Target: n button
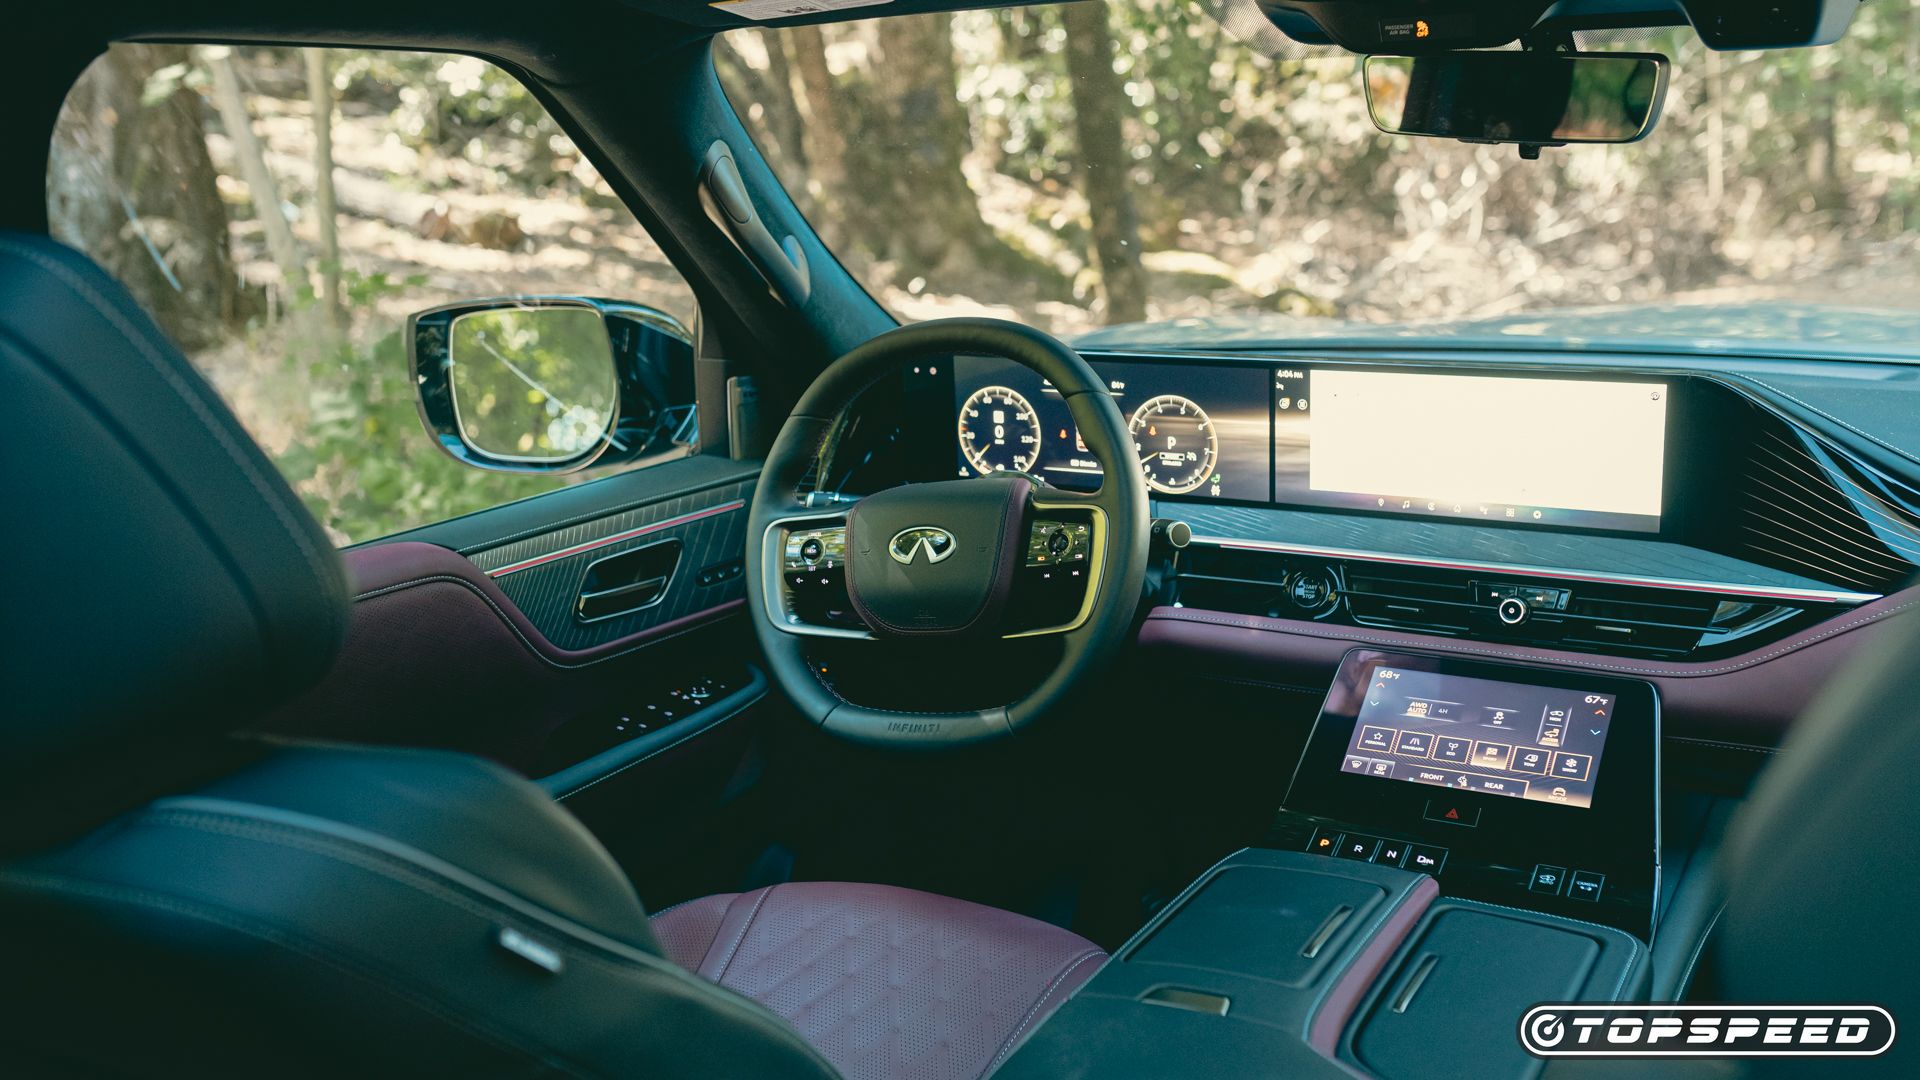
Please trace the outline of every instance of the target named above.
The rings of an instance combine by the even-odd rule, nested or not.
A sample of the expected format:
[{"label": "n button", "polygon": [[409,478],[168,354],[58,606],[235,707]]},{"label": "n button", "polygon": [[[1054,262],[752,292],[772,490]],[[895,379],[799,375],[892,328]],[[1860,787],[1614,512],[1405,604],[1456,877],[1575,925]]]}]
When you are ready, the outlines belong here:
[{"label": "n button", "polygon": [[1481,811],[1480,807],[1444,800],[1431,800],[1427,803],[1424,816],[1427,820],[1469,827],[1478,827]]}]

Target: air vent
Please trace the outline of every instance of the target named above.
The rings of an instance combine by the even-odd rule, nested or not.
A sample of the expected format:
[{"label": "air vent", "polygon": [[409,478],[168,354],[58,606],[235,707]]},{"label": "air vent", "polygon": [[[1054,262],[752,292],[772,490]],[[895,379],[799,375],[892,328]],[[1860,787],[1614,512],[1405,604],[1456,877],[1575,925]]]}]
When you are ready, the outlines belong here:
[{"label": "air vent", "polygon": [[1859,590],[1889,592],[1911,575],[1920,559],[1920,525],[1912,512],[1895,500],[1890,481],[1868,474],[1767,417],[1758,416],[1744,484],[1736,508],[1740,556]]},{"label": "air vent", "polygon": [[[1358,560],[1313,559],[1285,554],[1197,549],[1183,563],[1174,584],[1174,601],[1184,606],[1284,618],[1313,618],[1382,629],[1631,657],[1696,658],[1753,647],[1763,632],[1783,633],[1814,619],[1804,608],[1771,601],[1686,589]],[[1339,583],[1336,604],[1304,611],[1288,582],[1327,575]]]},{"label": "air vent", "polygon": [[1354,622],[1364,625],[1626,654],[1682,655],[1692,651],[1710,625],[1719,601],[1707,594],[1540,578],[1521,578],[1470,572],[1356,563],[1348,569],[1347,607]]}]

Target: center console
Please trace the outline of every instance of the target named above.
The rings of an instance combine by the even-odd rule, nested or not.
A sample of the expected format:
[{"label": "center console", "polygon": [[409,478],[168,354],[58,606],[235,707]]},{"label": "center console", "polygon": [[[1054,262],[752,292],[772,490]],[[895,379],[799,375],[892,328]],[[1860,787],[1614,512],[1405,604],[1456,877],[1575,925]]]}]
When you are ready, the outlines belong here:
[{"label": "center console", "polygon": [[1265,846],[1433,873],[1447,895],[1511,905],[1614,926],[1650,942],[1659,877],[1659,709],[1655,690],[1645,682],[1430,656],[1354,650],[1342,662]]},{"label": "center console", "polygon": [[1230,855],[1191,885],[1119,950],[1108,964],[1013,1054],[996,1076],[1370,1075],[1392,1080],[1439,1075],[1531,1078],[1544,1066],[1517,1041],[1518,1018],[1541,1001],[1626,1001],[1645,995],[1659,871],[1658,701],[1647,683],[1424,655],[1355,650],[1342,663],[1264,846]]}]

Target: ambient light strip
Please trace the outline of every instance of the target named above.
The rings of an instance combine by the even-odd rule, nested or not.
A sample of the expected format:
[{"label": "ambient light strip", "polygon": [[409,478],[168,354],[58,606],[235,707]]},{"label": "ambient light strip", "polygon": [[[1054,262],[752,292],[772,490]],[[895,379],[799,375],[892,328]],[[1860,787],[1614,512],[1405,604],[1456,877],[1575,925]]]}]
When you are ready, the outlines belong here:
[{"label": "ambient light strip", "polygon": [[515,572],[601,548],[624,541],[744,508],[745,500],[735,500],[720,505],[684,514],[503,566],[488,572],[490,577],[496,579]]},{"label": "ambient light strip", "polygon": [[1444,569],[1493,572],[1503,574],[1731,595],[1743,597],[1790,601],[1859,604],[1881,599],[1883,594],[1829,590],[1758,586],[1602,573],[1548,567],[1432,559],[1413,556],[1233,538],[1195,535],[1191,541],[1225,548]]}]

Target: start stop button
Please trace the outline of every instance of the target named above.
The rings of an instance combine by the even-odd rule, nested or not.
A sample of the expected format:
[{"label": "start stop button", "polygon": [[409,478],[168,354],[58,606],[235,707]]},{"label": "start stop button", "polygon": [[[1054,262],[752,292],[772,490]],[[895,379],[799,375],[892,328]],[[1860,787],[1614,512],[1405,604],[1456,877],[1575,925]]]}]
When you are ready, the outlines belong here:
[{"label": "start stop button", "polygon": [[1338,602],[1338,589],[1337,582],[1330,569],[1323,567],[1314,567],[1296,572],[1286,584],[1288,598],[1295,608],[1312,617],[1318,618],[1334,610]]}]

